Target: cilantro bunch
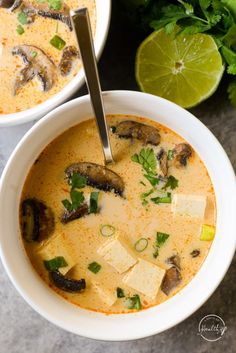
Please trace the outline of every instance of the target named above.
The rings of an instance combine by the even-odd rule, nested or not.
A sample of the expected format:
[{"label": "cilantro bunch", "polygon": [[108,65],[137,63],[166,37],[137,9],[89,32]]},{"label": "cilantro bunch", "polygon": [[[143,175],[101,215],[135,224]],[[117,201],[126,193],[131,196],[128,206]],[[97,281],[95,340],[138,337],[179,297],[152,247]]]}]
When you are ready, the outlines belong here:
[{"label": "cilantro bunch", "polygon": [[226,73],[232,78],[228,88],[229,97],[232,103],[236,106],[236,0],[177,0],[173,1],[153,0],[127,0],[125,2],[128,10],[132,17],[134,22],[147,34],[153,30],[165,29],[167,33],[171,33],[177,24],[180,28],[179,33],[189,34],[204,33],[211,35],[214,39],[217,45],[226,69]]}]

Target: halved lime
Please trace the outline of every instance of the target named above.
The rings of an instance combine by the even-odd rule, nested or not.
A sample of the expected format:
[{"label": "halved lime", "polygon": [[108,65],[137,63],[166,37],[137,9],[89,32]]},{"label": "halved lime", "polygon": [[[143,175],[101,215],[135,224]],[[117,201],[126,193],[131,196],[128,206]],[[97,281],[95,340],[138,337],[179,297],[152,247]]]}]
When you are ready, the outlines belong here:
[{"label": "halved lime", "polygon": [[222,76],[224,69],[221,56],[214,40],[210,35],[204,34],[183,35],[183,34],[176,35],[177,29],[171,34],[167,34],[164,29],[154,32],[143,41],[138,49],[136,59],[136,78],[141,90],[145,92],[166,98],[186,108],[194,106],[207,98],[213,94],[217,88]]}]

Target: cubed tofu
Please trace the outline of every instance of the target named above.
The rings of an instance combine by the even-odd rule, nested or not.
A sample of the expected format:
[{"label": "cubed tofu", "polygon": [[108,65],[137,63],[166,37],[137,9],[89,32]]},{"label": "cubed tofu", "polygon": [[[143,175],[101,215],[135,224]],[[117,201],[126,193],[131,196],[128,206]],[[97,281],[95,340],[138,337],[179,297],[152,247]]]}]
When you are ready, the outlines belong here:
[{"label": "cubed tofu", "polygon": [[58,235],[50,239],[44,244],[40,248],[37,253],[38,255],[42,260],[42,262],[45,260],[49,260],[54,258],[55,257],[59,256],[63,256],[66,261],[68,265],[69,266],[62,267],[61,266],[60,271],[62,274],[66,274],[72,267],[76,265],[77,261],[77,259],[76,259],[73,251],[72,246],[66,237],[62,235]]},{"label": "cubed tofu", "polygon": [[98,254],[103,257],[103,258],[106,262],[117,270],[117,272],[121,274],[128,270],[131,267],[137,262],[137,259],[133,257],[122,243],[117,239],[111,241],[109,241],[100,247],[97,251]]},{"label": "cubed tofu", "polygon": [[202,195],[196,195],[178,194],[174,194],[172,201],[172,211],[174,214],[187,215],[195,218],[204,219],[205,212],[207,200],[207,197]]},{"label": "cubed tofu", "polygon": [[138,291],[151,299],[155,299],[155,298],[160,287],[166,271],[158,266],[150,262],[146,261],[142,259],[139,259],[137,264],[123,277],[123,281],[125,284],[133,289]]},{"label": "cubed tofu", "polygon": [[92,286],[95,291],[99,296],[101,301],[108,305],[109,307],[113,305],[116,301],[117,300],[117,296],[115,292],[116,291],[110,290],[112,289],[104,288],[103,286],[97,282],[92,281]]}]

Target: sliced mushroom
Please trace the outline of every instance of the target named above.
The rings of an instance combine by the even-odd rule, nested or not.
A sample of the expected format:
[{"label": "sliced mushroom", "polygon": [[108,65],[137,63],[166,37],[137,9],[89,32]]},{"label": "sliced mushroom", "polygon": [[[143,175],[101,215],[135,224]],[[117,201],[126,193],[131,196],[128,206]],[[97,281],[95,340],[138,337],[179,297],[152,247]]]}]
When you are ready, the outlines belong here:
[{"label": "sliced mushroom", "polygon": [[198,249],[193,250],[190,254],[193,258],[195,258],[199,256],[200,254],[200,250]]},{"label": "sliced mushroom", "polygon": [[160,135],[158,129],[157,129],[152,126],[146,125],[138,122],[127,120],[128,121],[123,121],[119,123],[116,127],[116,129],[115,133],[121,138],[135,138],[144,142],[144,144],[148,144],[149,143],[153,145],[158,145],[160,142]]},{"label": "sliced mushroom", "polygon": [[171,291],[171,290],[175,288],[180,282],[182,278],[180,272],[176,266],[173,266],[167,270],[161,285],[161,290],[168,296]]},{"label": "sliced mushroom", "polygon": [[49,273],[49,277],[53,284],[58,288],[67,292],[83,292],[86,287],[86,283],[85,279],[76,280],[74,279],[69,278],[63,275],[57,270],[56,271],[52,271]]},{"label": "sliced mushroom", "polygon": [[188,159],[192,156],[192,149],[190,145],[186,143],[181,143],[177,145],[176,145],[174,149],[173,150],[174,160],[173,158],[174,163],[177,167],[186,166],[187,164]]},{"label": "sliced mushroom", "polygon": [[12,12],[20,7],[22,3],[22,0],[15,0],[10,9]]},{"label": "sliced mushroom", "polygon": [[0,7],[3,8],[8,8],[8,9],[12,7],[15,1],[13,0],[0,0]]},{"label": "sliced mushroom", "polygon": [[33,16],[31,15],[36,15],[61,21],[69,27],[70,31],[72,31],[72,26],[70,18],[70,9],[64,2],[60,10],[54,10],[50,8],[49,3],[45,1],[46,2],[38,3],[24,3],[24,6],[23,11],[28,15]]},{"label": "sliced mushroom", "polygon": [[36,76],[41,82],[43,91],[47,91],[51,89],[56,79],[56,68],[54,64],[51,60],[42,50],[35,46],[27,45],[21,45],[13,47],[12,54],[20,56],[25,64],[26,64],[26,68],[20,71],[16,78],[14,86],[14,93],[17,94],[20,88]]},{"label": "sliced mushroom", "polygon": [[88,214],[89,213],[88,206],[87,204],[82,204],[78,209],[70,211],[66,209],[61,218],[61,222],[65,224],[69,222],[82,217]]},{"label": "sliced mushroom", "polygon": [[79,52],[75,46],[67,46],[63,51],[62,57],[59,64],[59,69],[62,76],[66,76],[71,72],[73,65],[74,60],[78,58],[79,58]]},{"label": "sliced mushroom", "polygon": [[55,224],[54,219],[54,215],[51,209],[45,205],[42,201],[38,201],[37,199],[27,199],[22,202],[21,209],[21,224],[23,237],[27,242],[40,241],[46,239],[54,230]]},{"label": "sliced mushroom", "polygon": [[179,255],[174,255],[170,257],[166,260],[167,263],[172,265],[176,267],[179,271],[181,267],[180,266],[180,259]]},{"label": "sliced mushroom", "polygon": [[159,163],[160,173],[159,171],[160,176],[164,177],[167,176],[168,172],[168,165],[167,154],[163,148],[162,148],[157,155],[157,159]]},{"label": "sliced mushroom", "polygon": [[65,171],[67,178],[71,177],[74,172],[78,173],[83,176],[87,177],[87,184],[89,185],[105,191],[113,191],[118,194],[122,196],[124,189],[124,183],[121,177],[113,171],[101,165],[93,163],[85,162],[79,162],[81,163],[76,163],[69,166]]}]

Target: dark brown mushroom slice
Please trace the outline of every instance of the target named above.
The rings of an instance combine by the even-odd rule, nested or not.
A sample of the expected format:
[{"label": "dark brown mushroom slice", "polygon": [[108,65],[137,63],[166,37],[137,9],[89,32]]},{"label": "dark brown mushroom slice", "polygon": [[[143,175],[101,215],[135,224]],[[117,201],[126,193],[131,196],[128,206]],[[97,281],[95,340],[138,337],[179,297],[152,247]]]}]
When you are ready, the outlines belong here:
[{"label": "dark brown mushroom slice", "polygon": [[70,9],[64,2],[60,10],[55,10],[51,9],[47,1],[42,3],[24,3],[24,8],[23,10],[26,14],[31,16],[34,15],[42,16],[43,17],[61,21],[69,27],[70,31],[72,31],[72,26],[70,18]]},{"label": "dark brown mushroom slice", "polygon": [[187,164],[188,159],[192,156],[192,149],[190,145],[186,143],[181,143],[177,145],[176,145],[174,149],[173,150],[173,154],[174,158],[173,159],[174,163],[177,167],[186,166]]},{"label": "dark brown mushroom slice", "polygon": [[59,69],[62,76],[67,76],[71,71],[72,70],[74,61],[79,58],[79,53],[78,49],[74,46],[66,46],[68,47],[64,48],[61,59],[59,65]]},{"label": "dark brown mushroom slice", "polygon": [[32,199],[27,199],[22,202],[21,209],[21,225],[23,237],[27,242],[41,241],[47,238],[54,231],[55,225],[54,215],[51,209],[42,202],[34,198]]},{"label": "dark brown mushroom slice", "polygon": [[74,220],[82,217],[88,214],[89,212],[88,206],[87,204],[83,204],[75,210],[70,210],[72,211],[66,210],[65,210],[61,217],[61,222],[65,224],[70,222]]},{"label": "dark brown mushroom slice", "polygon": [[173,266],[167,270],[161,285],[161,290],[167,295],[180,283],[182,278],[179,269],[175,266]]},{"label": "dark brown mushroom slice", "polygon": [[0,0],[0,8],[6,8],[8,9],[12,7],[15,1],[13,0]]},{"label": "dark brown mushroom slice", "polygon": [[180,270],[181,268],[180,263],[180,259],[179,255],[174,255],[170,257],[166,260],[167,263],[172,265],[176,267],[176,268]]},{"label": "dark brown mushroom slice", "polygon": [[56,271],[52,271],[49,273],[49,277],[52,283],[58,288],[64,291],[69,292],[80,292],[84,291],[86,287],[86,283],[85,279],[82,279],[78,280],[69,278],[63,275],[57,270]]},{"label": "dark brown mushroom slice", "polygon": [[123,121],[119,123],[116,127],[116,129],[115,133],[121,138],[135,138],[144,142],[144,144],[148,144],[157,145],[160,143],[160,137],[159,130],[155,128],[152,126],[133,121],[129,120],[125,121]]},{"label": "dark brown mushroom slice", "polygon": [[70,165],[65,171],[65,175],[69,178],[75,173],[78,173],[83,176],[87,177],[87,184],[93,187],[95,187],[101,190],[108,191],[113,191],[121,196],[124,191],[124,183],[122,179],[118,174],[111,170],[101,165],[93,163],[85,162],[81,162]]},{"label": "dark brown mushroom slice", "polygon": [[167,155],[166,151],[162,148],[157,155],[157,159],[159,163],[160,173],[159,171],[160,176],[164,177],[167,176],[168,172],[168,164]]},{"label": "dark brown mushroom slice", "polygon": [[200,254],[200,250],[199,249],[195,249],[189,254],[194,258],[195,258],[199,256]]},{"label": "dark brown mushroom slice", "polygon": [[21,70],[18,74],[16,78],[14,86],[14,91],[16,95],[21,87],[22,87],[34,77],[37,77],[41,83],[43,91],[49,91],[55,83],[56,77],[56,68],[52,60],[48,57],[46,53],[39,48],[35,46],[27,45],[21,45],[13,47],[12,54],[15,55],[20,56],[26,65],[26,69]]}]

